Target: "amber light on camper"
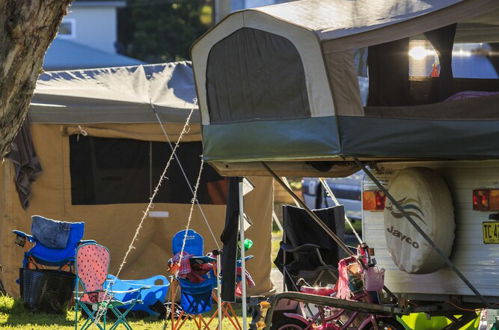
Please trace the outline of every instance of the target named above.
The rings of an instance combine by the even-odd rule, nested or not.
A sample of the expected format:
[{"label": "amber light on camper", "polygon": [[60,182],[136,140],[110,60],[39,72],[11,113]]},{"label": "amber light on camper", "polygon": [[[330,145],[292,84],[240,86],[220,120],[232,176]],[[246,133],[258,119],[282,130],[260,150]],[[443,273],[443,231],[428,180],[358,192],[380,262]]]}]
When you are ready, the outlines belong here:
[{"label": "amber light on camper", "polygon": [[499,211],[499,189],[479,189],[473,191],[473,209],[480,211]]},{"label": "amber light on camper", "polygon": [[371,190],[369,191],[364,191],[363,194],[363,210],[368,211],[380,211],[384,210],[385,204],[385,195],[383,191],[377,190]]}]

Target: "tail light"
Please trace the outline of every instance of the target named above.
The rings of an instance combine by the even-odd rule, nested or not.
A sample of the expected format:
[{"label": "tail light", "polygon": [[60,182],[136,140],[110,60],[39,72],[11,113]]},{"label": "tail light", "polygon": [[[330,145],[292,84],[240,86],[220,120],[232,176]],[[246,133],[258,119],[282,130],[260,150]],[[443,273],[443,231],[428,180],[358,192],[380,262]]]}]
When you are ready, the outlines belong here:
[{"label": "tail light", "polygon": [[480,211],[499,211],[499,189],[478,189],[473,191],[473,209]]},{"label": "tail light", "polygon": [[368,211],[380,211],[384,210],[385,204],[385,195],[383,191],[377,190],[371,190],[367,191],[363,191],[363,197],[362,201],[363,205],[363,210]]}]

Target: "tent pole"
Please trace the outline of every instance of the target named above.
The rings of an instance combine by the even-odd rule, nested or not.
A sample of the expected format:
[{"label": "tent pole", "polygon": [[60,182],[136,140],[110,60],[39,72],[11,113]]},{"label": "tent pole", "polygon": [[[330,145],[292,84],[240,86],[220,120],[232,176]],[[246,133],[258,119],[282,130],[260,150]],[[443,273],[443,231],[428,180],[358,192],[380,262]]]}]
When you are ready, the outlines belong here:
[{"label": "tent pole", "polygon": [[217,280],[217,305],[218,311],[217,309],[218,315],[218,330],[222,330],[222,323],[223,319],[222,310],[222,305],[223,303],[221,299],[221,255],[218,250],[217,253],[217,257],[216,255],[217,261],[217,270],[216,274]]},{"label": "tent pole", "polygon": [[241,264],[241,273],[242,283],[241,281],[242,289],[242,316],[243,330],[247,330],[247,303],[246,299],[247,295],[246,288],[246,278],[245,273],[246,275],[245,257],[244,242],[245,238],[244,227],[244,203],[243,188],[243,184],[242,179],[239,183],[239,224],[240,238]]},{"label": "tent pole", "polygon": [[485,306],[489,307],[490,306],[488,302],[464,275],[434,242],[405,210],[401,206],[389,192],[372,173],[367,167],[356,158],[354,158],[355,163],[361,168],[385,195],[390,201],[397,209],[409,222],[446,263],[449,268],[461,279],[476,296],[483,302]]}]

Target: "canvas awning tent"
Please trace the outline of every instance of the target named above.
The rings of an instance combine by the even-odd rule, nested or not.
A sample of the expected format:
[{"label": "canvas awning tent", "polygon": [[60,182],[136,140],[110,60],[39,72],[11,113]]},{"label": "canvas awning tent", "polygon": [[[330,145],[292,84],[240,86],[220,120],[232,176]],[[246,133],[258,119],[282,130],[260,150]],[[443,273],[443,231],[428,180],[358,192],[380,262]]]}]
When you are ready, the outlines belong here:
[{"label": "canvas awning tent", "polygon": [[[192,71],[189,63],[181,63],[43,73],[39,79],[29,112],[34,146],[43,170],[31,187],[32,195],[29,206],[25,211],[21,206],[14,182],[14,165],[8,161],[1,164],[0,171],[0,208],[2,220],[0,224],[0,263],[2,267],[0,279],[9,293],[18,294],[17,280],[24,250],[14,244],[13,228],[30,232],[31,215],[38,214],[54,219],[86,222],[85,239],[93,239],[109,248],[112,256],[111,273],[115,273],[122,260],[148,202],[148,197],[166,163],[170,150],[164,142],[165,137],[151,107],[155,108],[165,126],[171,140],[175,142],[192,107],[195,96]],[[191,197],[184,179],[180,176],[178,167],[173,162],[152,211],[146,219],[140,234],[120,276],[125,279],[143,278],[158,274],[166,274],[168,260],[171,256],[171,238],[176,232],[186,227]],[[255,293],[264,293],[273,289],[270,280],[271,262],[270,258],[272,199],[272,183],[270,179],[254,178],[256,189],[245,198],[246,210],[253,224],[245,234],[255,242],[250,251],[256,258],[246,263],[256,282]],[[225,220],[225,207],[219,197],[224,194],[216,190],[216,173],[205,168],[206,185],[201,184],[199,197],[205,214],[218,240]],[[196,179],[200,164],[201,138],[198,110],[195,109],[189,129],[177,151],[192,184]],[[197,206],[193,212],[192,227],[205,238],[205,252],[217,248]]]},{"label": "canvas awning tent", "polygon": [[[261,174],[266,172],[259,161],[268,161],[280,175],[340,176],[355,169],[346,162],[357,156],[362,160],[410,159],[459,159],[499,157],[499,112],[494,108],[499,100],[498,95],[441,103],[443,95],[462,90],[499,91],[499,80],[488,80],[484,86],[471,79],[452,80],[451,58],[453,42],[499,42],[499,1],[491,0],[303,0],[240,11],[228,16],[193,45],[192,55],[202,120],[205,158],[226,174],[245,173]],[[408,75],[408,52],[409,38],[425,38],[431,41],[440,58],[440,78],[410,79]],[[366,59],[358,54],[367,54],[369,77],[359,78],[359,65]],[[361,91],[365,86],[368,90],[367,106],[363,104]],[[421,96],[432,94],[432,99]]]}]

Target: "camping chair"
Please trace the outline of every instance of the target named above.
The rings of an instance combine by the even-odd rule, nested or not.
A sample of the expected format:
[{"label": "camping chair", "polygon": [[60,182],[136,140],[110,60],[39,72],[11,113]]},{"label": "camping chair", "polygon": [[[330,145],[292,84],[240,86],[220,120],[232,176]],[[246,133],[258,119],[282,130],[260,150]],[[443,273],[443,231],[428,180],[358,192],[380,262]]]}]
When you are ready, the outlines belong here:
[{"label": "camping chair", "polygon": [[[309,216],[303,209],[285,204],[283,207],[284,232],[283,239],[277,258],[274,262],[284,275],[286,286],[289,290],[294,290],[299,291],[299,288],[304,282],[312,286],[319,285],[335,284],[337,279],[337,265],[340,258],[340,251],[336,243],[328,236],[324,232],[315,222],[311,221]],[[344,210],[342,206],[313,210],[341,239],[344,235]]]},{"label": "camping chair", "polygon": [[151,316],[159,316],[160,314],[158,310],[162,311],[164,307],[163,306],[170,283],[164,275],[157,275],[146,279],[132,280],[122,280],[113,275],[108,274],[105,286],[107,290],[115,291],[114,299],[123,302],[130,299],[131,295],[135,295],[133,289],[145,287],[140,293],[140,299],[141,303],[137,303],[132,307],[131,312],[141,312],[146,313]]},{"label": "camping chair", "polygon": [[[78,309],[81,308],[88,316],[81,329],[88,329],[92,324],[96,324],[99,329],[105,330],[106,324],[107,311],[110,310],[117,318],[113,325],[109,328],[112,330],[122,324],[130,330],[131,328],[126,319],[127,315],[135,305],[140,302],[139,298],[142,290],[148,287],[141,287],[130,290],[117,292],[106,288],[104,284],[107,278],[110,261],[110,255],[108,249],[101,245],[94,243],[87,243],[78,247],[76,253],[76,262],[75,266],[76,272],[75,301],[75,328],[78,328]],[[123,301],[118,301],[113,297],[118,294],[123,295],[129,300]],[[124,311],[120,311],[119,307],[124,307],[128,306]],[[101,318],[103,322],[101,326],[100,321]]]},{"label": "camping chair", "polygon": [[[186,316],[190,316],[194,321],[198,329],[208,328],[211,321],[207,322],[203,318],[202,314],[212,310],[213,300],[212,295],[214,286],[216,288],[216,278],[211,270],[205,274],[193,276],[195,264],[203,265],[215,262],[215,258],[209,257],[204,255],[204,241],[201,235],[192,229],[179,231],[175,234],[172,240],[172,252],[174,256],[171,262],[173,273],[177,274],[171,284],[172,289],[171,300],[176,298],[176,290],[180,287],[180,305],[182,309],[177,315],[174,310],[175,306],[174,300],[171,303],[171,320],[173,329],[177,329],[181,328],[187,319]],[[180,270],[175,263],[178,263],[184,240],[185,239],[184,253],[181,260]],[[175,318],[179,319],[176,322]]]},{"label": "camping chair", "polygon": [[[37,268],[44,268],[44,266],[50,266],[59,267],[60,270],[68,270],[72,269],[75,259],[75,252],[78,245],[87,242],[95,242],[91,240],[82,241],[85,222],[66,222],[53,220],[37,215],[33,215],[31,230],[33,235],[30,235],[18,230],[13,230],[13,233],[17,235],[16,240],[16,244],[27,249],[24,255],[23,266],[30,269]],[[26,245],[27,242],[31,243]]]},{"label": "camping chair", "polygon": [[90,241],[81,241],[84,233],[84,222],[63,222],[50,219],[37,215],[32,215],[31,235],[18,230],[13,231],[16,236],[16,244],[25,249],[19,281],[21,297],[26,307],[32,311],[59,312],[65,312],[72,299],[74,283],[74,269],[75,253],[77,246],[83,242],[92,242]]}]

